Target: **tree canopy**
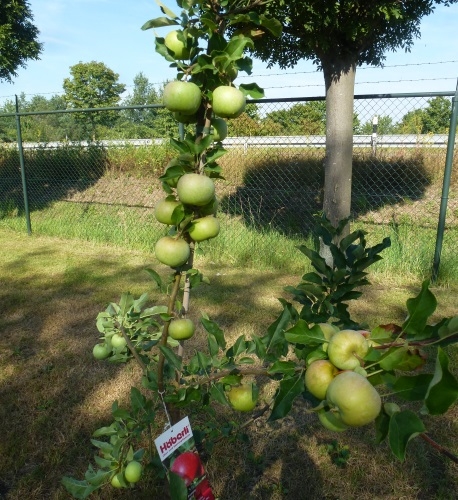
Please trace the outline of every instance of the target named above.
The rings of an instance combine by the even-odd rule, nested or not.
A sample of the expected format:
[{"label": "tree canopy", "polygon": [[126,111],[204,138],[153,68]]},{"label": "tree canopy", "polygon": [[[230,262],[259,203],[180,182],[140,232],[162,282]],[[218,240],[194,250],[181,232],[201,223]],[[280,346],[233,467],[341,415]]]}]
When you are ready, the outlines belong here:
[{"label": "tree canopy", "polygon": [[17,76],[17,71],[19,67],[26,67],[26,62],[30,59],[37,60],[43,48],[42,44],[38,40],[39,31],[33,23],[33,18],[29,3],[25,0],[0,0],[0,81],[4,81],[11,82],[13,77]]},{"label": "tree canopy", "polygon": [[283,29],[280,41],[267,33],[256,41],[254,53],[269,65],[278,64],[281,68],[292,67],[301,59],[310,59],[323,70],[326,98],[326,156],[324,164],[325,176],[323,210],[329,219],[336,228],[339,221],[350,216],[351,196],[354,86],[356,67],[363,64],[382,65],[386,52],[403,49],[408,51],[420,34],[420,23],[423,17],[432,13],[436,5],[451,5],[458,0],[417,0],[403,1],[381,0],[273,0],[265,6],[266,11],[282,23]]}]

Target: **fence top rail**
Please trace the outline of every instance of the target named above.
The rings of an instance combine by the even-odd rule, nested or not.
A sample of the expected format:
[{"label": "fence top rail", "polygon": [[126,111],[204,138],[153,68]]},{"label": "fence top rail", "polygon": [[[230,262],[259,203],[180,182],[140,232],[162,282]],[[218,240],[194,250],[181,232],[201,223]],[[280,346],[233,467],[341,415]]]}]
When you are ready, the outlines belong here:
[{"label": "fence top rail", "polygon": [[[16,112],[0,113],[0,117],[9,117],[52,114],[63,113],[83,113],[109,111],[119,111],[131,109],[145,109],[164,108],[163,104],[148,104],[146,105],[133,105],[106,107],[69,109],[38,111],[20,111]],[[389,99],[406,98],[437,97],[441,96],[446,97],[455,97],[456,91],[442,91],[440,92],[401,93],[373,94],[363,94],[354,96],[354,100],[375,99]],[[325,96],[315,96],[312,97],[269,98],[247,100],[247,103],[258,104],[266,103],[299,102],[322,101],[326,100]]]}]

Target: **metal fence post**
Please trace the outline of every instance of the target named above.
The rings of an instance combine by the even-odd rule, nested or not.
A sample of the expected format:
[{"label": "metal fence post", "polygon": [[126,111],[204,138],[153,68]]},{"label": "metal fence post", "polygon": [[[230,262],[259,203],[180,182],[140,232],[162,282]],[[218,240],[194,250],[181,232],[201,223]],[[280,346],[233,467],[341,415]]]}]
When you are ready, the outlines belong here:
[{"label": "metal fence post", "polygon": [[449,131],[444,176],[438,225],[435,252],[432,270],[432,281],[435,282],[438,276],[441,254],[444,232],[446,219],[446,215],[453,162],[454,150],[456,134],[458,110],[458,80],[455,94],[452,100],[452,106]]},{"label": "metal fence post", "polygon": [[24,203],[24,208],[26,220],[27,231],[30,236],[32,232],[31,226],[30,213],[28,201],[28,194],[26,177],[24,157],[23,148],[21,127],[21,123],[20,119],[18,99],[17,95],[15,95],[15,113],[17,133],[17,140],[22,182]]}]

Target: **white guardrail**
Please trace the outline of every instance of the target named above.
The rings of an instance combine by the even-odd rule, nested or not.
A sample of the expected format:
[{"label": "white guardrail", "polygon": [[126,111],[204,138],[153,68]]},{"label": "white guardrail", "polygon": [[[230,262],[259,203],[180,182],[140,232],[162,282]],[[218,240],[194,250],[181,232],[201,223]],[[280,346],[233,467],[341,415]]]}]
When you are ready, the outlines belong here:
[{"label": "white guardrail", "polygon": [[[353,147],[358,148],[372,148],[377,147],[394,148],[430,147],[447,148],[448,135],[423,135],[407,134],[405,135],[353,135]],[[264,148],[268,147],[281,148],[301,148],[306,147],[323,148],[326,144],[326,137],[322,135],[313,135],[309,136],[260,136],[228,137],[223,142],[223,146],[229,148],[243,148],[245,151],[250,148]],[[122,147],[126,145],[141,146],[161,145],[167,143],[168,139],[134,139],[130,140],[102,140],[95,143],[107,147]],[[41,148],[50,149],[66,146],[80,146],[87,147],[93,143],[86,141],[68,141],[66,142],[23,142],[23,149],[37,149]]]}]

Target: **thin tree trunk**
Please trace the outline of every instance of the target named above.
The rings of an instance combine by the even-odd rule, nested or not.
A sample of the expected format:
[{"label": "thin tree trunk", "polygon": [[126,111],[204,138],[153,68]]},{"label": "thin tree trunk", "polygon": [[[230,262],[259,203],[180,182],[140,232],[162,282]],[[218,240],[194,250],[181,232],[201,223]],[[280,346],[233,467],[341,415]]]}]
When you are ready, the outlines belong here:
[{"label": "thin tree trunk", "polygon": [[[353,137],[353,120],[354,112],[353,107],[356,64],[352,62],[322,60],[326,91],[326,152],[324,164],[324,172],[325,176],[324,187],[323,212],[335,228],[341,219],[345,219],[350,215],[351,199]],[[333,262],[328,248],[321,244],[320,252],[329,264]],[[348,234],[349,226],[343,235]]]}]

